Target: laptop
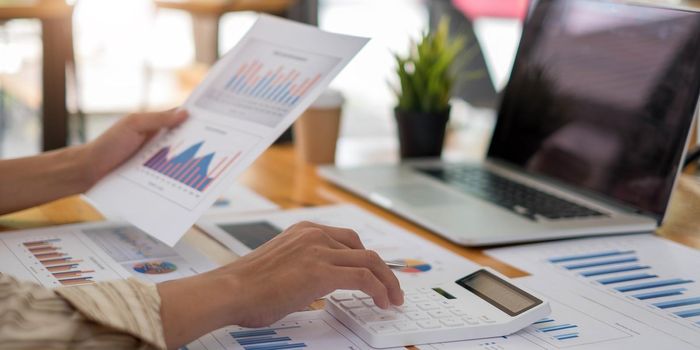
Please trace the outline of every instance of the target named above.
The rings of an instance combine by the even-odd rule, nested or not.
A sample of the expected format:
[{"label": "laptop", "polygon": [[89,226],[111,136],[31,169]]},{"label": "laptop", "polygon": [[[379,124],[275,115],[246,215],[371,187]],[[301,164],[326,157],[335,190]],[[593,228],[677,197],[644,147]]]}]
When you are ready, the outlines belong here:
[{"label": "laptop", "polygon": [[605,0],[539,0],[525,25],[510,80],[504,92],[491,142],[485,159],[478,163],[448,163],[438,159],[354,168],[323,167],[318,170],[322,177],[459,244],[474,246],[557,239],[594,235],[649,232],[662,223],[681,164],[700,95],[700,12]]}]

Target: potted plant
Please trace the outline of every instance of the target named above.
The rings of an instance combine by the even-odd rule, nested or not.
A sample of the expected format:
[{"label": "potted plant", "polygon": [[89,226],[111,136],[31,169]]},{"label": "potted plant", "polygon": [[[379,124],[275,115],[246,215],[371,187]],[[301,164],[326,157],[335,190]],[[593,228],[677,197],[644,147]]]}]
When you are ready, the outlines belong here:
[{"label": "potted plant", "polygon": [[446,128],[450,112],[450,99],[456,79],[453,69],[457,58],[462,52],[466,43],[466,38],[462,37],[450,38],[449,31],[449,23],[448,19],[442,19],[434,32],[425,32],[417,43],[412,44],[411,52],[406,56],[395,54],[399,87],[392,87],[399,101],[395,111],[399,138],[401,158],[439,157],[442,152]]}]

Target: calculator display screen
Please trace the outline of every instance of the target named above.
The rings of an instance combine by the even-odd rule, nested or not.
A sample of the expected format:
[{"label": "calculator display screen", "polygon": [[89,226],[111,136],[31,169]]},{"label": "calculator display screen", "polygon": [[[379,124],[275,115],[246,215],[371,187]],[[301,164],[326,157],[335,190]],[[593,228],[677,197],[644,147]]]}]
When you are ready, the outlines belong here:
[{"label": "calculator display screen", "polygon": [[511,316],[516,316],[542,303],[542,301],[527,293],[485,270],[480,270],[455,282],[459,285],[470,291],[499,309]]}]

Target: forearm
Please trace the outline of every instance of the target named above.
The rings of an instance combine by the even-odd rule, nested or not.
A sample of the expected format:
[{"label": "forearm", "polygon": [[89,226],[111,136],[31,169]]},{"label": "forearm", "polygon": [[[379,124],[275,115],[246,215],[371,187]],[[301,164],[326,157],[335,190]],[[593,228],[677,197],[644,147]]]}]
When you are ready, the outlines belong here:
[{"label": "forearm", "polygon": [[188,344],[203,335],[225,326],[238,323],[235,314],[230,310],[240,310],[240,306],[235,306],[237,290],[239,292],[238,284],[229,277],[215,271],[183,279],[160,283],[157,287],[161,300],[161,317],[166,344],[169,349],[175,348]]},{"label": "forearm", "polygon": [[8,213],[35,206],[57,199],[86,191],[92,184],[93,177],[88,165],[88,157],[86,149],[82,146],[78,146],[50,152],[36,156],[0,161],[0,214]]}]

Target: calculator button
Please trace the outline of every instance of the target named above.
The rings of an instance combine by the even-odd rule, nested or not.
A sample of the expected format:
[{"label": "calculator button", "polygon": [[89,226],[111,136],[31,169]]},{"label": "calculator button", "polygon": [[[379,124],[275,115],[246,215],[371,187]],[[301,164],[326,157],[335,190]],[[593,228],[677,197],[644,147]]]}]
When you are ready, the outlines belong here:
[{"label": "calculator button", "polygon": [[433,292],[433,290],[429,288],[424,287],[422,288],[415,289],[417,290],[417,292],[424,294],[428,293]]},{"label": "calculator button", "polygon": [[365,299],[360,301],[365,305],[369,307],[374,307],[375,305],[373,299]]},{"label": "calculator button", "polygon": [[428,300],[425,295],[417,294],[413,295],[410,295],[406,297],[406,300],[413,303],[428,301]]},{"label": "calculator button", "polygon": [[393,325],[389,324],[377,324],[379,325],[374,325],[370,327],[373,331],[379,334],[390,333],[395,332],[398,330]]},{"label": "calculator button", "polygon": [[343,308],[347,309],[351,309],[364,307],[363,303],[359,301],[355,300],[350,300],[352,301],[346,301],[340,302],[340,304]]},{"label": "calculator button", "polygon": [[358,317],[359,320],[365,323],[385,322],[386,321],[396,321],[402,319],[402,318],[397,315],[393,314],[382,314],[382,315],[374,313],[375,314]]},{"label": "calculator button", "polygon": [[452,313],[457,316],[467,316],[468,314],[465,310],[457,308],[451,310]]},{"label": "calculator button", "polygon": [[464,325],[464,322],[456,318],[452,317],[448,318],[446,318],[440,319],[440,322],[444,325],[450,327],[456,327]]},{"label": "calculator button", "polygon": [[395,311],[398,313],[403,314],[410,312],[414,312],[419,310],[415,307],[416,306],[405,304],[401,306],[394,306],[393,309]]},{"label": "calculator button", "polygon": [[433,302],[420,302],[422,303],[417,303],[418,308],[419,308],[426,311],[431,310],[439,309],[440,308],[439,305]]},{"label": "calculator button", "polygon": [[377,310],[373,309],[374,312],[381,316],[385,316],[395,320],[402,319],[404,318],[403,314],[401,314],[392,310],[380,310],[382,309]]},{"label": "calculator button", "polygon": [[429,320],[418,321],[417,323],[421,328],[428,329],[432,329],[439,328],[441,327],[440,323],[436,320],[429,319]]},{"label": "calculator button", "polygon": [[465,317],[461,319],[466,322],[469,325],[475,325],[479,324],[479,320],[476,319],[472,317]]},{"label": "calculator button", "polygon": [[354,292],[353,295],[356,298],[361,300],[370,299],[372,298],[368,295],[362,292]]},{"label": "calculator button", "polygon": [[424,320],[429,318],[426,313],[416,311],[414,312],[410,312],[406,313],[406,316],[410,319],[415,321],[418,320]]},{"label": "calculator button", "polygon": [[404,331],[404,332],[408,331],[412,331],[417,330],[419,329],[417,325],[413,322],[402,322],[395,324],[395,326],[399,331]]},{"label": "calculator button", "polygon": [[445,308],[450,308],[448,309],[454,308],[456,307],[454,303],[451,302],[446,300],[441,300],[443,301],[439,301],[438,303]]},{"label": "calculator button", "polygon": [[357,308],[355,309],[350,309],[350,313],[356,317],[361,318],[359,317],[364,317],[372,315],[373,315],[377,314],[370,309],[368,308]]},{"label": "calculator button", "polygon": [[436,318],[443,318],[449,317],[453,316],[446,311],[444,310],[434,310],[432,311],[428,311],[428,313],[431,317]]},{"label": "calculator button", "polygon": [[496,321],[492,319],[485,315],[481,315],[483,316],[479,317],[480,320],[487,323],[495,323]]},{"label": "calculator button", "polygon": [[372,306],[374,307],[370,307],[371,310],[378,314],[381,314],[386,312],[389,310],[384,310],[376,306]]},{"label": "calculator button", "polygon": [[348,293],[338,292],[340,293],[333,293],[335,294],[331,295],[331,299],[338,302],[344,301],[353,300],[352,294]]},{"label": "calculator button", "polygon": [[445,297],[442,296],[438,294],[433,294],[428,296],[431,300],[438,302],[444,301]]}]

